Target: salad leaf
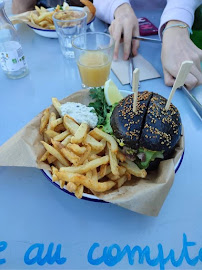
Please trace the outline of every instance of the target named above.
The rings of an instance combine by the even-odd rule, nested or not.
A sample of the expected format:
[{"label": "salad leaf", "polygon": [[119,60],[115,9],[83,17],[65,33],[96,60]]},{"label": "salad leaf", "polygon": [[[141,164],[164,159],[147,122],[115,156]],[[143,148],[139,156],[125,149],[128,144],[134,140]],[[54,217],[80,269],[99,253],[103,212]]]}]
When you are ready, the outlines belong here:
[{"label": "salad leaf", "polygon": [[94,88],[90,89],[90,97],[95,101],[88,104],[89,107],[93,107],[94,108],[94,112],[97,114],[98,118],[98,122],[97,126],[103,128],[101,129],[107,133],[112,134],[113,132],[110,123],[110,118],[114,109],[118,103],[116,103],[113,105],[112,106],[108,105],[105,99],[104,90],[104,89],[100,87],[98,88]]},{"label": "salad leaf", "polygon": [[110,119],[114,109],[117,105],[119,103],[116,103],[112,105],[109,113],[107,113],[105,121],[105,125],[103,126],[102,130],[107,133],[112,135],[113,133],[113,131],[110,123]]},{"label": "salad leaf", "polygon": [[161,158],[162,159],[164,158],[163,153],[163,151],[153,151],[143,148],[139,148],[138,153],[144,153],[146,157],[146,160],[144,161],[136,160],[135,162],[141,170],[142,169],[147,169],[151,161],[153,161],[157,158]]}]

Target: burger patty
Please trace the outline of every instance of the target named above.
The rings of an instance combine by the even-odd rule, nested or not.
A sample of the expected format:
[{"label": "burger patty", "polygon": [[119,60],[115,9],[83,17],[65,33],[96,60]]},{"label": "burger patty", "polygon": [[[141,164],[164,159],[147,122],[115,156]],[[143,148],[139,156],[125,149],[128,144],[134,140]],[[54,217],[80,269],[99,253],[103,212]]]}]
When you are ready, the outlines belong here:
[{"label": "burger patty", "polygon": [[181,120],[180,115],[178,110],[175,106],[171,104],[168,111],[165,110],[165,106],[167,101],[165,98],[158,94],[151,92],[146,91],[138,93],[137,105],[137,109],[135,113],[133,111],[133,94],[130,95],[123,99],[115,108],[112,114],[111,119],[111,124],[114,134],[118,141],[122,140],[122,144],[132,149],[137,150],[141,147],[145,148],[152,151],[161,151],[165,152],[165,156],[172,152],[173,149],[179,140],[181,135]]}]

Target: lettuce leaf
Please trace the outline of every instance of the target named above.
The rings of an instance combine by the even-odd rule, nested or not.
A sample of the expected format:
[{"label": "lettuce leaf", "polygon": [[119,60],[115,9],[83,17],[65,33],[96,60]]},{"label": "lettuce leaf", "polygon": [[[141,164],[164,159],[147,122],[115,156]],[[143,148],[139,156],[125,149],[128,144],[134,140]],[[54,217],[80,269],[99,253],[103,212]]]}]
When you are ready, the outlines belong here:
[{"label": "lettuce leaf", "polygon": [[139,148],[138,153],[144,153],[146,158],[146,160],[144,161],[136,160],[135,162],[141,170],[142,169],[147,169],[151,161],[153,161],[157,158],[161,158],[162,159],[164,158],[163,153],[163,151],[153,151],[143,148]]},{"label": "lettuce leaf", "polygon": [[98,128],[102,128],[103,131],[109,134],[113,134],[113,131],[110,124],[110,120],[112,113],[114,109],[118,103],[116,103],[111,106],[107,104],[105,99],[104,90],[103,88],[93,88],[91,89],[90,90],[90,96],[94,101],[88,104],[90,105],[87,106],[95,108],[94,109],[94,112],[97,114],[98,118],[98,122],[97,126]]}]

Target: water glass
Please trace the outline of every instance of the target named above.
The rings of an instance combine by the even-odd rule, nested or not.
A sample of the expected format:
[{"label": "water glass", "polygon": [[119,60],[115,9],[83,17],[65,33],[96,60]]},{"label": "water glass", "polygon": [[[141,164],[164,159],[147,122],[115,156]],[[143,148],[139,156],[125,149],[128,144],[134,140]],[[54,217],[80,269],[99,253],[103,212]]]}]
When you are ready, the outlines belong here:
[{"label": "water glass", "polygon": [[72,8],[70,10],[57,12],[53,15],[53,19],[56,30],[58,37],[62,53],[67,58],[74,58],[74,52],[72,48],[72,44],[71,42],[73,37],[79,34],[86,32],[87,24],[87,14],[85,11]]},{"label": "water glass", "polygon": [[85,88],[96,87],[102,87],[108,79],[110,73],[111,65],[113,57],[114,49],[114,41],[112,37],[108,34],[101,32],[87,32],[89,33],[84,33],[77,36],[72,39],[72,46],[75,53],[75,57],[80,74],[82,82],[82,86]]}]

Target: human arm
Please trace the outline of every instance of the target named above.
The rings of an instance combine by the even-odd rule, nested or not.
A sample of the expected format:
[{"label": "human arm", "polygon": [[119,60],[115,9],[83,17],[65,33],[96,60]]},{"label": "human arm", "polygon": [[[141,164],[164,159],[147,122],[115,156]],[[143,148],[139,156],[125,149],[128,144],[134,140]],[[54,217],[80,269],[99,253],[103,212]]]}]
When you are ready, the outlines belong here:
[{"label": "human arm", "polygon": [[34,7],[36,4],[36,0],[13,0],[12,3],[12,8],[13,14],[17,14],[22,13],[26,11],[34,9]]},{"label": "human arm", "polygon": [[[200,61],[202,61],[202,51],[194,45],[189,36],[187,29],[176,26],[177,27],[169,27],[172,25],[177,24],[181,24],[186,25],[191,29],[194,19],[194,12],[198,5],[202,4],[202,0],[168,0],[167,5],[162,15],[161,20],[159,31],[163,41],[162,46],[162,50],[161,57],[163,70],[164,74],[164,78],[166,85],[172,86],[176,77],[181,64],[184,60],[189,60],[193,61],[193,65],[185,83],[188,89],[192,89],[197,85],[202,83],[202,74],[200,66]],[[167,29],[163,32],[165,25]]]}]

